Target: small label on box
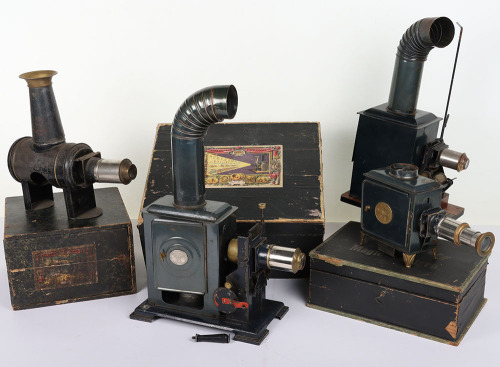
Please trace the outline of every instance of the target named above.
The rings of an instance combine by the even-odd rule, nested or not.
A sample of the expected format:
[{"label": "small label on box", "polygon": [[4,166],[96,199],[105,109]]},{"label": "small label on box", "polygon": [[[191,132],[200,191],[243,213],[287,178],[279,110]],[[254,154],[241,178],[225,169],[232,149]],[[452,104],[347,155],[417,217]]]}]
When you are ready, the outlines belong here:
[{"label": "small label on box", "polygon": [[283,187],[283,145],[266,145],[262,146],[205,146],[205,184],[207,188],[219,188],[258,187],[268,188],[273,187]]},{"label": "small label on box", "polygon": [[63,288],[97,283],[98,279],[97,268],[96,247],[95,243],[90,245],[84,245],[36,251],[32,252],[34,271],[34,279],[35,287],[36,291],[50,289]]}]

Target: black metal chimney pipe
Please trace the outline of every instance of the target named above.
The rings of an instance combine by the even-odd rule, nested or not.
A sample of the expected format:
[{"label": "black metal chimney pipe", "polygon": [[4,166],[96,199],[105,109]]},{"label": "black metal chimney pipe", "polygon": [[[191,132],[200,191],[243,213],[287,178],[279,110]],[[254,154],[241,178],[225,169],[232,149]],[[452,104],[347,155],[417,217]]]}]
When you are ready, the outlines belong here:
[{"label": "black metal chimney pipe", "polygon": [[238,100],[236,88],[232,85],[206,87],[187,98],[177,111],[171,128],[172,142],[172,162],[174,193],[174,205],[179,208],[192,209],[203,207],[205,202],[204,157],[204,146],[203,141],[208,128],[214,123],[222,121],[227,118],[231,119],[236,115]]},{"label": "black metal chimney pipe", "polygon": [[28,82],[30,101],[32,124],[32,136],[35,148],[39,150],[44,150],[58,144],[65,142],[65,136],[52,86],[52,78],[58,72],[50,70],[43,70],[39,71],[28,72],[18,76]]},{"label": "black metal chimney pipe", "polygon": [[398,113],[408,115],[415,114],[423,68],[425,62],[429,53],[434,47],[443,48],[450,44],[454,37],[454,26],[452,21],[446,17],[439,17],[435,18],[425,18],[418,21],[409,28],[403,36],[398,47],[389,98],[388,105],[388,110]]}]

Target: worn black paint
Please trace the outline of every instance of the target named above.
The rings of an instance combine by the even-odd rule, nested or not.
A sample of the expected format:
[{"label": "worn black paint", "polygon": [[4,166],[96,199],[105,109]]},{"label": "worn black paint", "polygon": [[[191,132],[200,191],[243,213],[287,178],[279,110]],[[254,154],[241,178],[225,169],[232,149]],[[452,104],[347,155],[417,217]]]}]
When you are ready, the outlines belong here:
[{"label": "worn black paint", "polygon": [[[401,259],[393,258],[378,251],[376,241],[366,239],[363,246],[359,246],[360,230],[360,223],[350,222],[314,250],[311,254],[311,270],[309,304],[340,312],[417,331],[426,334],[451,341],[458,341],[484,301],[485,278],[487,259],[474,256],[474,250],[463,246],[457,247],[445,241],[439,244],[438,260],[434,260],[431,251],[420,253],[410,270],[401,266]],[[458,327],[455,335],[445,329],[454,321]]]},{"label": "worn black paint", "polygon": [[[97,204],[106,209],[101,217],[85,220],[69,220],[63,204],[64,200],[62,192],[54,194],[55,206],[40,210],[25,210],[22,197],[6,197],[6,209],[4,247],[13,309],[23,309],[127,294],[136,293],[135,264],[131,223],[117,188],[95,189]],[[72,286],[61,286],[48,290],[35,290],[32,252],[53,249],[71,248],[82,245],[95,245],[97,265],[97,281],[91,284]]]},{"label": "worn black paint", "polygon": [[[32,137],[24,137],[15,141],[8,152],[7,164],[11,176],[22,185],[25,210],[42,210],[54,204],[52,186],[63,189],[68,218],[83,220],[101,215],[103,211],[96,206],[93,184],[96,180],[95,169],[101,157],[99,152],[93,152],[89,145],[82,143],[66,143],[63,129],[50,79],[57,72],[51,71],[43,71],[23,74],[19,77],[28,79],[32,124]],[[125,182],[120,175],[120,181],[126,184],[136,177],[136,167],[131,165],[128,172],[130,181]],[[44,86],[33,86],[29,81],[38,80],[50,83]]]},{"label": "worn black paint", "polygon": [[359,119],[353,155],[353,167],[350,191],[350,195],[356,198],[361,199],[361,186],[364,178],[364,174],[374,169],[382,168],[395,163],[408,163],[420,166],[423,158],[424,146],[437,137],[440,119],[433,114],[425,111],[417,110],[415,115],[408,116],[400,115],[387,111],[387,103],[359,113]]},{"label": "worn black paint", "polygon": [[57,144],[65,142],[65,136],[57,105],[52,85],[49,85],[41,87],[29,88],[31,117],[33,136],[33,142],[38,150],[43,150]]},{"label": "worn black paint", "polygon": [[[411,179],[400,179],[393,176],[394,172],[409,172],[402,170],[392,170],[398,164],[383,169],[373,170],[365,174],[365,179],[362,186],[362,202],[361,227],[364,232],[385,244],[408,254],[413,254],[421,251],[437,239],[437,235],[432,232],[424,236],[420,234],[421,225],[430,226],[426,221],[422,221],[424,212],[431,210],[440,211],[442,188],[436,181],[422,176],[418,176],[416,171],[412,172],[417,176]],[[375,213],[377,204],[383,202],[391,208],[392,216],[390,223],[381,223]],[[368,206],[371,210],[365,210]]]}]

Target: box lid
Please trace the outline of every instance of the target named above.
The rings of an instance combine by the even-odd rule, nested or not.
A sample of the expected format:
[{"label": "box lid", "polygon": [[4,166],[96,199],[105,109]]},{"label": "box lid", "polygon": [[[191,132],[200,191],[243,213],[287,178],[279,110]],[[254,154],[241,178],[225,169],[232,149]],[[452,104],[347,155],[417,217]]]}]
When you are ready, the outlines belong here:
[{"label": "box lid", "polygon": [[438,257],[435,261],[431,250],[417,254],[413,265],[409,270],[405,267],[401,257],[392,257],[377,250],[377,242],[373,239],[366,237],[361,247],[360,242],[361,228],[359,222],[349,222],[310,253],[311,263],[311,268],[376,284],[446,301],[455,303],[459,302],[473,284],[487,264],[488,257],[479,257],[472,248],[457,246],[447,241],[438,241]]},{"label": "box lid", "polygon": [[96,204],[103,209],[103,213],[99,217],[83,220],[69,219],[67,215],[63,192],[54,193],[54,206],[40,210],[25,210],[24,201],[23,196],[11,197],[6,197],[5,212],[9,214],[5,219],[5,224],[4,239],[18,235],[28,236],[31,235],[39,235],[40,232],[65,231],[76,228],[87,228],[108,226],[120,223],[127,225],[131,223],[119,192],[118,188],[112,187],[110,188],[95,189]]},{"label": "box lid", "polygon": [[[261,214],[257,203],[266,202],[265,216],[266,222],[295,222],[324,223],[320,124],[316,122],[296,122],[246,123],[230,122],[213,124],[208,131],[204,141],[205,147],[205,159],[206,199],[225,202],[238,207],[237,218],[239,222],[260,220]],[[153,152],[147,178],[141,209],[163,196],[172,194],[173,190],[172,177],[170,124],[158,124]],[[139,214],[138,224],[142,224],[142,215]]]}]

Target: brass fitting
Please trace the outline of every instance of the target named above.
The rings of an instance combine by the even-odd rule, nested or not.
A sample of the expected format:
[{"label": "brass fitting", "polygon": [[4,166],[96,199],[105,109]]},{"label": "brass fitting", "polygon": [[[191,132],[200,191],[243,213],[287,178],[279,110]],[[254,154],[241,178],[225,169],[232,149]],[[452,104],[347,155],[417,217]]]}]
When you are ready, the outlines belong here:
[{"label": "brass fitting", "polygon": [[229,242],[227,253],[227,254],[229,261],[230,261],[236,264],[238,263],[238,240],[236,237]]}]

